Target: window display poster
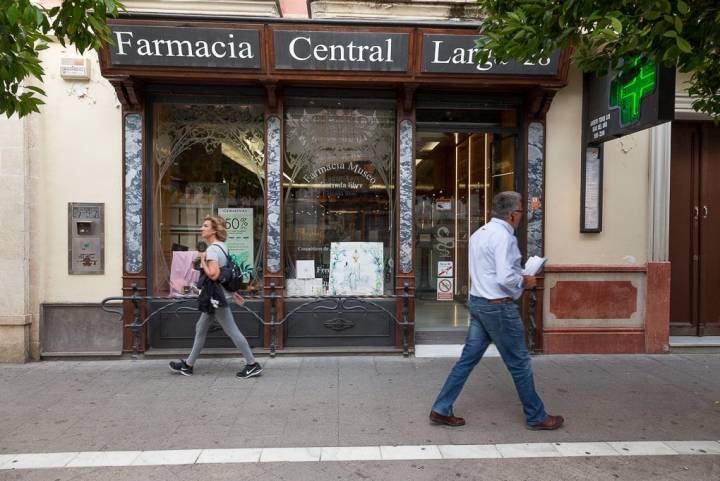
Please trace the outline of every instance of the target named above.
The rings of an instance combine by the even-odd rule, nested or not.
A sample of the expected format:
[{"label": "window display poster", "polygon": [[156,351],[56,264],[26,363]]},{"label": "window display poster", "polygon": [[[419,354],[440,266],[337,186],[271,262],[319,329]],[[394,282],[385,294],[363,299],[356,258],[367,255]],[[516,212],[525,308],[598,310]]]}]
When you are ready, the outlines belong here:
[{"label": "window display poster", "polygon": [[329,295],[383,295],[383,244],[379,242],[332,242],[331,247],[329,282]]},{"label": "window display poster", "polygon": [[250,275],[254,261],[253,208],[220,208],[217,213],[226,219],[227,237],[226,244],[230,254],[235,256],[239,266],[244,274]]}]

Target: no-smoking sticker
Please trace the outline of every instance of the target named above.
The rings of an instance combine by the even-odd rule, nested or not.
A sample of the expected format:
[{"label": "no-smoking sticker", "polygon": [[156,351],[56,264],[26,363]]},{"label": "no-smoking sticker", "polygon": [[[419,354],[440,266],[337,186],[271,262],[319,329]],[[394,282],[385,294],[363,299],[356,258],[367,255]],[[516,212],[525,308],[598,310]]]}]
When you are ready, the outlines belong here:
[{"label": "no-smoking sticker", "polygon": [[454,278],[437,278],[437,300],[448,300],[452,301],[454,297]]}]

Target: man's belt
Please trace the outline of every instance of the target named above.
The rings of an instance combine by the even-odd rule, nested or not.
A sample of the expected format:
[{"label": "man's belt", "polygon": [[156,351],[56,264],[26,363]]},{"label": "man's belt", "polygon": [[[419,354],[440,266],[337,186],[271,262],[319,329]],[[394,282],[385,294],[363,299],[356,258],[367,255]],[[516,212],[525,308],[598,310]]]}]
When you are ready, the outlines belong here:
[{"label": "man's belt", "polygon": [[492,299],[484,299],[490,304],[503,304],[515,302],[514,301],[511,297],[502,297],[504,298]]}]

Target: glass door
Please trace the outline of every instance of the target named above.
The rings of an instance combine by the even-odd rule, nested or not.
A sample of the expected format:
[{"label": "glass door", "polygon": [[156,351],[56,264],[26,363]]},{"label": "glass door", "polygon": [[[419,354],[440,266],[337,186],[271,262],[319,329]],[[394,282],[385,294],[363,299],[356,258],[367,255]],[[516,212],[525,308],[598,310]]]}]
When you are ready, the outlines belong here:
[{"label": "glass door", "polygon": [[416,155],[416,297],[415,320],[417,330],[440,330],[465,329],[468,325],[468,312],[466,306],[470,285],[468,266],[468,241],[473,232],[491,219],[491,199],[495,193],[515,188],[515,161],[518,138],[515,132],[456,132],[419,130],[417,134]]}]

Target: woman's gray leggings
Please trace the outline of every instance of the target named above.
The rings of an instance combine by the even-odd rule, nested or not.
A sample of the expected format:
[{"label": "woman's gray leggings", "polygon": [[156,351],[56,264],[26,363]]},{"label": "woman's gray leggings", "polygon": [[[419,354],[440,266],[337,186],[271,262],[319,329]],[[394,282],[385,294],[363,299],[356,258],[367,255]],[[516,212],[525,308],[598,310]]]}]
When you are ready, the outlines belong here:
[{"label": "woman's gray leggings", "polygon": [[186,361],[190,366],[194,364],[205,344],[208,330],[214,318],[218,321],[224,331],[232,340],[235,345],[241,352],[247,363],[252,364],[256,362],[248,342],[235,323],[230,307],[227,306],[216,309],[214,314],[202,313],[196,325],[196,332],[192,350]]}]

